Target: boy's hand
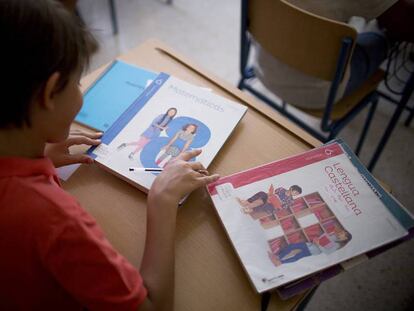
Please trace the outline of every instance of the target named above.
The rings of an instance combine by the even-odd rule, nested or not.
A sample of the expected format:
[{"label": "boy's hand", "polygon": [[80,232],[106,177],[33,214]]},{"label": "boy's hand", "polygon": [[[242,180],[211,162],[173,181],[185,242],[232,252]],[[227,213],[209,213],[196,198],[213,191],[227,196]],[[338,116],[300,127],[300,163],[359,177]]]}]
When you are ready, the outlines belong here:
[{"label": "boy's hand", "polygon": [[270,195],[274,195],[274,187],[272,183],[269,188],[268,193]]},{"label": "boy's hand", "polygon": [[55,167],[65,166],[70,164],[81,163],[89,164],[93,163],[93,159],[88,156],[88,155],[80,153],[81,154],[70,154],[69,147],[76,145],[81,145],[83,144],[91,146],[94,145],[98,145],[102,142],[98,138],[102,137],[102,133],[89,133],[81,131],[75,130],[70,133],[68,138],[64,141],[59,143],[50,143],[46,144],[44,154],[51,159]]},{"label": "boy's hand", "polygon": [[169,162],[164,169],[164,170],[154,181],[149,193],[148,200],[155,200],[161,203],[156,205],[162,205],[163,203],[176,204],[186,195],[198,188],[206,185],[218,179],[220,175],[216,174],[209,176],[208,173],[200,162],[187,162],[191,159],[197,156],[201,153],[201,150],[193,150],[182,153],[175,159]]}]

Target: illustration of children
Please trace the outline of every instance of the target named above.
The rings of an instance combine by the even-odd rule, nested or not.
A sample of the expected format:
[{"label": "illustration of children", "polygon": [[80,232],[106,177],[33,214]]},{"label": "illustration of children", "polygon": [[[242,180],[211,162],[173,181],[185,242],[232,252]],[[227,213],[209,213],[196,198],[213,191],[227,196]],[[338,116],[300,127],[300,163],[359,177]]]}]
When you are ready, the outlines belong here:
[{"label": "illustration of children", "polygon": [[156,160],[156,164],[159,165],[169,156],[172,157],[168,161],[176,157],[187,150],[190,146],[196,134],[198,126],[195,124],[189,124],[184,125],[182,129],[176,133],[172,139],[161,149],[166,151]]},{"label": "illustration of children", "polygon": [[166,130],[168,127],[168,125],[173,119],[177,113],[177,109],[173,107],[167,110],[167,112],[158,116],[153,120],[151,124],[141,135],[138,141],[134,141],[120,144],[117,148],[118,151],[123,149],[128,146],[136,146],[136,148],[130,153],[128,157],[132,160],[135,154],[142,150],[146,144],[148,144],[151,140],[156,138],[160,136],[161,132]]},{"label": "illustration of children", "polygon": [[294,201],[294,197],[299,195],[302,193],[302,189],[297,185],[292,185],[288,190],[282,187],[278,187],[275,191],[273,185],[271,185],[267,193],[263,191],[258,192],[251,197],[246,200],[243,200],[237,197],[236,199],[242,207],[241,209],[244,213],[248,214],[266,212],[264,213],[270,214],[276,209],[285,209],[291,205]]},{"label": "illustration of children", "polygon": [[[315,239],[311,242],[307,242],[293,243],[287,245],[283,248],[276,254],[269,252],[268,253],[270,259],[275,266],[279,266],[286,263],[290,263],[295,262],[305,257],[314,255],[318,255],[322,253],[326,254],[330,254],[345,246],[352,238],[352,235],[347,231],[341,228],[336,228],[335,231],[329,234],[324,234],[320,237]],[[320,243],[320,239],[324,239],[328,238],[330,243]]]}]

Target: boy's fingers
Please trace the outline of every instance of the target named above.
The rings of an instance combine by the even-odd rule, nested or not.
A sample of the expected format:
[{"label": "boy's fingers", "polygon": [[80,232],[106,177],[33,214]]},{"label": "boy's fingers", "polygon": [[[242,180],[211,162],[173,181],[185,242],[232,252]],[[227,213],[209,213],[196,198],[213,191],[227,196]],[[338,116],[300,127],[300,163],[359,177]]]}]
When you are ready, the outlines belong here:
[{"label": "boy's fingers", "polygon": [[188,161],[201,153],[201,149],[199,149],[195,150],[187,151],[179,155],[177,158],[186,161]]},{"label": "boy's fingers", "polygon": [[93,139],[88,137],[82,136],[72,136],[74,137],[70,137],[66,140],[66,144],[68,147],[74,145],[79,145],[83,144],[90,145],[99,145],[101,142],[101,140],[97,139]]},{"label": "boy's fingers", "polygon": [[71,157],[73,161],[73,163],[78,163],[91,164],[95,161],[92,158],[84,154],[78,154],[76,155],[72,155]]},{"label": "boy's fingers", "polygon": [[62,159],[62,165],[68,165],[80,163],[85,164],[91,164],[95,161],[92,158],[84,154],[75,154],[73,155],[69,155]]},{"label": "boy's fingers", "polygon": [[210,173],[206,170],[201,169],[197,170],[198,173],[203,175],[208,176],[209,174]]},{"label": "boy's fingers", "polygon": [[103,133],[101,132],[84,132],[83,135],[90,138],[95,139],[97,139],[103,136]]},{"label": "boy's fingers", "polygon": [[204,184],[208,184],[217,180],[221,177],[220,176],[219,174],[214,174],[210,176],[204,176],[199,178],[199,180],[201,180]]},{"label": "boy's fingers", "polygon": [[70,136],[83,136],[88,137],[94,139],[96,139],[102,137],[103,133],[101,132],[88,132],[80,130],[73,130],[70,132]]},{"label": "boy's fingers", "polygon": [[206,170],[204,166],[200,163],[202,162],[189,162],[190,167],[194,170],[197,171],[204,171]]}]

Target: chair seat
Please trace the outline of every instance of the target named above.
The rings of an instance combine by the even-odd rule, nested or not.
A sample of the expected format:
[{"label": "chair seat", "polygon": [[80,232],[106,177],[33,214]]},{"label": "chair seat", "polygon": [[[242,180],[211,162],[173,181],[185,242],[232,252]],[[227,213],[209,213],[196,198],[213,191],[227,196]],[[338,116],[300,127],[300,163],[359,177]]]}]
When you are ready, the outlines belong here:
[{"label": "chair seat", "polygon": [[[384,79],[385,73],[383,70],[379,69],[367,80],[356,90],[351,94],[341,99],[341,100],[334,104],[333,109],[331,115],[331,119],[335,121],[336,120],[340,119],[353,109],[357,105],[361,102],[363,98],[372,92],[377,88],[379,83]],[[306,113],[315,117],[322,118],[324,112],[324,108],[320,109],[305,109],[301,107],[300,110]]]}]

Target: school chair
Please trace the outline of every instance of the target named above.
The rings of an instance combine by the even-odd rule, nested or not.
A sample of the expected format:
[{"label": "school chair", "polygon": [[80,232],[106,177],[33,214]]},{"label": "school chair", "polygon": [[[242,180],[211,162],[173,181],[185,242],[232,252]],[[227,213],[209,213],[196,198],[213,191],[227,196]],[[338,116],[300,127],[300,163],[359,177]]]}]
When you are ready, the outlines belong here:
[{"label": "school chair", "polygon": [[[331,140],[355,117],[366,108],[370,108],[356,148],[357,155],[360,151],[377,106],[378,98],[377,87],[383,78],[384,73],[381,69],[376,72],[356,90],[349,95],[335,102],[335,96],[351,57],[357,34],[356,30],[347,24],[323,18],[300,9],[282,0],[242,0],[241,29],[241,51],[240,62],[241,78],[238,85],[239,90],[245,89],[275,109],[323,142]],[[278,104],[254,87],[251,83],[255,77],[254,67],[249,62],[249,54],[251,47],[251,36],[261,45],[261,47],[280,61],[307,75],[331,82],[329,93],[324,109],[311,109],[297,108],[310,115],[320,119],[321,133],[312,127],[286,108],[286,103]],[[289,105],[295,106],[293,102]]]}]

